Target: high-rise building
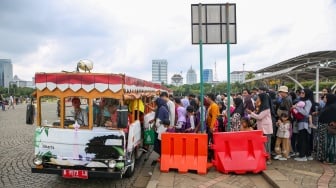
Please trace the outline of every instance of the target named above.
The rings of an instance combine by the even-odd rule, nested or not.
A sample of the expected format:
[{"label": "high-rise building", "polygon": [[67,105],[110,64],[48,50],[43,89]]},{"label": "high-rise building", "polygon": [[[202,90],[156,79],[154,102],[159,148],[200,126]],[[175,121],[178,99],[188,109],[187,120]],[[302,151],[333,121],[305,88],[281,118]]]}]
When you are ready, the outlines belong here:
[{"label": "high-rise building", "polygon": [[203,82],[206,83],[213,83],[213,70],[211,69],[203,69]]},{"label": "high-rise building", "polygon": [[242,83],[244,82],[246,75],[250,73],[252,71],[234,71],[230,73],[230,82],[233,83],[237,82]]},{"label": "high-rise building", "polygon": [[192,85],[193,84],[197,83],[197,75],[195,71],[191,66],[190,68],[187,72],[186,79],[186,84]]},{"label": "high-rise building", "polygon": [[29,87],[33,88],[34,86],[34,85],[33,81],[26,81],[21,79],[16,75],[14,75],[13,80],[12,79],[11,84],[14,84],[18,87]]},{"label": "high-rise building", "polygon": [[167,67],[168,63],[167,60],[163,59],[158,59],[156,60],[152,60],[152,82],[157,83],[162,83],[167,84],[168,82]]},{"label": "high-rise building", "polygon": [[10,59],[0,59],[0,86],[5,87],[9,87],[9,83],[12,81],[13,77],[13,68],[12,63]]}]

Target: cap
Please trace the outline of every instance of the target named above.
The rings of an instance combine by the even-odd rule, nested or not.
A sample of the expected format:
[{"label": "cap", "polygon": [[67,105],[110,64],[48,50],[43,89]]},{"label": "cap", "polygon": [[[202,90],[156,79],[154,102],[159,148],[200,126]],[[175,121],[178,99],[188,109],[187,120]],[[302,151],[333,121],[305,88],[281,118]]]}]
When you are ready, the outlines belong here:
[{"label": "cap", "polygon": [[280,86],[278,90],[278,92],[284,92],[288,93],[288,87],[286,86]]}]

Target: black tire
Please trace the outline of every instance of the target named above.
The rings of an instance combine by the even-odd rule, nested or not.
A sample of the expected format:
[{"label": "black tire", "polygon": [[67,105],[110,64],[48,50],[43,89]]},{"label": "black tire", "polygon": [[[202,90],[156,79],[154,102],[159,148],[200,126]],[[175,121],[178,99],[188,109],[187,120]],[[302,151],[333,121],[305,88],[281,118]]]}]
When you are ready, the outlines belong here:
[{"label": "black tire", "polygon": [[131,163],[130,167],[128,167],[125,173],[125,177],[128,178],[132,177],[135,171],[135,163],[136,159],[135,158],[135,153],[137,152],[133,151],[131,157]]}]

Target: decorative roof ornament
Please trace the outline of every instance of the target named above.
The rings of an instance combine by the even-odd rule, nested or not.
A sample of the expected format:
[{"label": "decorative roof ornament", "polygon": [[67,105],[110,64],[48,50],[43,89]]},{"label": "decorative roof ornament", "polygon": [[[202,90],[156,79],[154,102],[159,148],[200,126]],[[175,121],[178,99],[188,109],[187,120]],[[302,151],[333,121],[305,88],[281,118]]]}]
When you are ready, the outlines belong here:
[{"label": "decorative roof ornament", "polygon": [[86,72],[88,71],[90,74],[90,72],[93,68],[93,62],[89,60],[85,59],[86,60],[81,60],[77,63],[77,67],[76,71],[79,72],[79,68],[80,69]]}]

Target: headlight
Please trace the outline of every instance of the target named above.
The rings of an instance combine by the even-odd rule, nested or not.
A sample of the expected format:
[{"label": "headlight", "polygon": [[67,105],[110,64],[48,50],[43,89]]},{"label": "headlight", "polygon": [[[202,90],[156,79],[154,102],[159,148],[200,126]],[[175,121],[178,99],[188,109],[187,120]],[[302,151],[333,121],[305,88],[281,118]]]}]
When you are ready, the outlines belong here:
[{"label": "headlight", "polygon": [[116,165],[116,161],[114,160],[110,160],[108,164],[109,168],[114,168]]},{"label": "headlight", "polygon": [[33,163],[36,165],[41,165],[43,161],[42,160],[41,158],[37,157],[35,159],[34,157]]}]

